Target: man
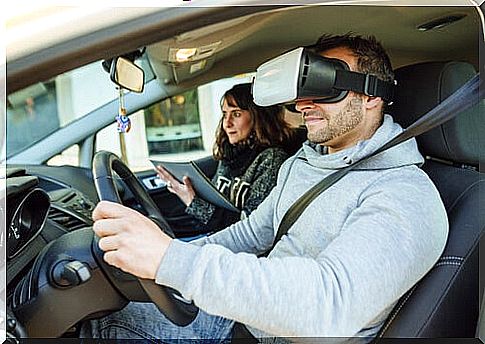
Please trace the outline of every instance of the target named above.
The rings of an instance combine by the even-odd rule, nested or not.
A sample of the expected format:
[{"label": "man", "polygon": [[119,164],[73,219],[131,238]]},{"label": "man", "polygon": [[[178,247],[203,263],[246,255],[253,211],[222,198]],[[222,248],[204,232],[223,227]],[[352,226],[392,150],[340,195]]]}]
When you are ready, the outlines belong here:
[{"label": "man", "polygon": [[[102,201],[94,211],[94,230],[101,238],[99,245],[107,262],[139,277],[153,279],[159,284],[175,288],[203,310],[191,325],[180,328],[171,324],[150,304],[130,304],[125,310],[93,323],[92,335],[125,338],[229,338],[235,321],[245,324],[253,336],[360,337],[367,342],[376,334],[398,299],[430,270],[439,257],[446,242],[448,227],[446,213],[437,191],[427,176],[417,167],[424,162],[413,139],[366,160],[315,199],[265,258],[257,257],[271,247],[279,224],[291,204],[316,183],[337,170],[355,163],[367,157],[402,130],[388,115],[383,115],[384,101],[379,97],[350,92],[343,100],[335,103],[318,103],[311,100],[296,101],[296,109],[302,113],[308,130],[308,140],[300,151],[282,165],[276,186],[268,197],[250,217],[196,243],[186,243],[167,237],[149,220],[131,209]],[[392,67],[383,49],[375,39],[352,35],[321,37],[313,49],[320,55],[345,61],[351,70],[372,74],[385,81],[393,81]]]}]

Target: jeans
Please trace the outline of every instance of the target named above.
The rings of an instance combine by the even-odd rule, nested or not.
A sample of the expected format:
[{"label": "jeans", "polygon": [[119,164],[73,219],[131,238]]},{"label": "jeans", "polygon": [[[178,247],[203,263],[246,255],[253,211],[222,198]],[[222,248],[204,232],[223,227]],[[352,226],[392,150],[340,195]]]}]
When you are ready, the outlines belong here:
[{"label": "jeans", "polygon": [[190,324],[184,327],[178,326],[174,324],[163,315],[153,303],[142,303],[130,302],[125,308],[118,312],[113,313],[105,317],[87,322],[81,327],[81,337],[88,338],[117,339],[133,339],[144,340],[148,343],[199,343],[202,339],[204,343],[229,343],[232,337],[232,333],[234,325],[234,321],[217,316],[210,315],[200,310],[194,321]]}]

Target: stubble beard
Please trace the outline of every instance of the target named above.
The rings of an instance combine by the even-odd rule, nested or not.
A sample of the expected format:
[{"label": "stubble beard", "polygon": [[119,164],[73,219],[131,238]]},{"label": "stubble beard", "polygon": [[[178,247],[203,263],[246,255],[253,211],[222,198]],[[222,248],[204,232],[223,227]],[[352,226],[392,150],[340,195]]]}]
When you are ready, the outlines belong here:
[{"label": "stubble beard", "polygon": [[363,118],[362,103],[362,98],[354,95],[350,101],[346,105],[336,116],[326,116],[319,110],[317,110],[320,117],[324,118],[328,121],[325,126],[315,131],[308,131],[308,137],[309,141],[319,144],[323,144],[335,138],[345,134],[353,129],[362,122]]}]

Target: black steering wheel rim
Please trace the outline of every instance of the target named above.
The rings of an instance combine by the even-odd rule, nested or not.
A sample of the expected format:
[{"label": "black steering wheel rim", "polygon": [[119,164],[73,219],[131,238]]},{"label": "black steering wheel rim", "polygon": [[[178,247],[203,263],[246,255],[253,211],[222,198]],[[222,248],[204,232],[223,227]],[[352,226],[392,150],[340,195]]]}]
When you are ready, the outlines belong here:
[{"label": "black steering wheel rim", "polygon": [[115,180],[113,176],[113,171],[117,173],[120,178],[130,190],[136,200],[146,212],[148,217],[158,225],[165,233],[173,238],[175,237],[171,227],[160,212],[158,208],[149,195],[146,190],[135,175],[131,171],[115,154],[105,151],[100,151],[95,156],[93,162],[93,177],[97,193],[100,200],[105,200],[122,204],[122,202],[115,184]]},{"label": "black steering wheel rim", "polygon": [[[99,151],[94,157],[92,170],[96,191],[100,200],[105,200],[122,204],[119,194],[116,187],[113,172],[117,173],[131,191],[137,201],[144,209],[147,213],[149,218],[161,228],[165,233],[173,238],[174,234],[166,220],[163,217],[158,208],[136,176],[131,171],[115,154],[105,151]],[[106,263],[103,258],[104,252],[99,248],[98,243],[99,238],[94,236],[92,247],[93,253],[98,263],[106,274],[108,278],[123,295],[129,299],[134,291],[130,290],[132,283],[126,282],[136,279],[146,294],[169,320],[180,326],[185,326],[191,323],[196,317],[199,309],[192,303],[185,302],[176,291],[170,288],[158,285],[152,280],[143,279],[137,278],[120,270]]]}]

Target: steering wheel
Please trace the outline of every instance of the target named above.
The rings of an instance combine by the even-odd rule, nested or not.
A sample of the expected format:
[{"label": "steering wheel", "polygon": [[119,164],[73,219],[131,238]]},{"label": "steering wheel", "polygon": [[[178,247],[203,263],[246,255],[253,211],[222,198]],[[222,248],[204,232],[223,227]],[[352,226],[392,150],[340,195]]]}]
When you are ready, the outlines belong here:
[{"label": "steering wheel", "polygon": [[[178,292],[168,287],[160,286],[152,280],[138,278],[106,263],[103,258],[104,253],[98,246],[98,237],[94,236],[92,247],[93,252],[99,264],[110,280],[121,293],[128,299],[133,301],[146,300],[146,297],[140,296],[140,286],[148,297],[169,320],[180,326],[186,326],[194,320],[198,312],[198,308],[193,304],[182,298]],[[105,151],[100,151],[94,157],[92,170],[96,190],[100,200],[105,200],[122,204],[113,176],[114,170],[133,194],[136,200],[144,209],[147,213],[149,218],[161,228],[165,233],[173,238],[174,234],[169,225],[160,212],[158,208],[136,176],[130,170],[115,154]]]}]

